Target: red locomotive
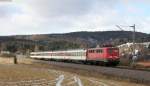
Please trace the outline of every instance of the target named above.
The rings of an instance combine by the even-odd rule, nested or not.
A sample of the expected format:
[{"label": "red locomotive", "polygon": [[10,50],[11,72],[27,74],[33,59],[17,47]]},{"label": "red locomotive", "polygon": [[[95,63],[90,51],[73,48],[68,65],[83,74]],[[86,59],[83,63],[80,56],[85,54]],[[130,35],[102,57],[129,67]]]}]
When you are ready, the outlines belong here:
[{"label": "red locomotive", "polygon": [[92,61],[98,61],[108,63],[118,64],[119,62],[119,58],[120,60],[119,55],[119,49],[117,48],[109,47],[106,47],[102,48],[98,48],[88,49],[87,52],[87,60]]},{"label": "red locomotive", "polygon": [[119,49],[114,47],[105,47],[101,48],[96,48],[84,49],[72,50],[56,51],[39,52],[32,52],[30,56],[31,58],[42,59],[58,60],[61,61],[75,61],[87,63],[105,63],[113,65],[117,65],[119,62]]}]

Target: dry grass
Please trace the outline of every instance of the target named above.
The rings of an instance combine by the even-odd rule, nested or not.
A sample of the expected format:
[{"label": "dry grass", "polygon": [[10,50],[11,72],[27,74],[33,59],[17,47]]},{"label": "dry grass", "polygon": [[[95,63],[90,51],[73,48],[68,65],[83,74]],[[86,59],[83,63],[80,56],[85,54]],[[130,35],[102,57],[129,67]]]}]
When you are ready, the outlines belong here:
[{"label": "dry grass", "polygon": [[24,65],[0,65],[0,81],[15,81],[28,80],[32,80],[45,79],[50,80],[54,78],[55,76],[54,74],[50,74],[48,71],[43,69],[42,71],[42,69],[34,68]]},{"label": "dry grass", "polygon": [[0,57],[0,64],[13,64],[13,58]]},{"label": "dry grass", "polygon": [[[40,69],[31,65],[28,64],[31,64],[33,60],[29,59],[18,59],[19,64],[15,65],[14,63],[13,65],[13,58],[0,58],[0,81],[13,81],[28,80],[32,80],[45,79],[50,80],[55,78],[53,77],[57,77],[53,74],[52,74],[47,70],[42,68],[42,70],[40,67]],[[24,65],[27,64],[29,65]]]},{"label": "dry grass", "polygon": [[[12,57],[0,57],[0,64],[14,64],[14,58]],[[17,62],[20,64],[31,64],[35,61],[33,59],[27,58],[17,58]]]}]

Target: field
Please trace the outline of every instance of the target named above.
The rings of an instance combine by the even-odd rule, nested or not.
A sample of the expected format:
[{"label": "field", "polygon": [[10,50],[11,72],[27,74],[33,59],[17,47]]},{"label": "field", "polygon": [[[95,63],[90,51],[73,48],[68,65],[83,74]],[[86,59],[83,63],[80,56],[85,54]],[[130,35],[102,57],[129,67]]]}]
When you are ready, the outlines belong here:
[{"label": "field", "polygon": [[133,83],[125,81],[118,80],[118,81],[116,80],[105,78],[100,77],[98,78],[93,77],[89,75],[90,76],[82,76],[82,74],[77,74],[81,71],[79,70],[71,70],[73,71],[77,71],[73,73],[69,72],[68,72],[60,68],[54,68],[53,66],[45,64],[37,64],[35,60],[29,59],[24,58],[18,59],[19,64],[13,64],[13,59],[7,58],[0,58],[0,86],[145,86],[145,85]]}]

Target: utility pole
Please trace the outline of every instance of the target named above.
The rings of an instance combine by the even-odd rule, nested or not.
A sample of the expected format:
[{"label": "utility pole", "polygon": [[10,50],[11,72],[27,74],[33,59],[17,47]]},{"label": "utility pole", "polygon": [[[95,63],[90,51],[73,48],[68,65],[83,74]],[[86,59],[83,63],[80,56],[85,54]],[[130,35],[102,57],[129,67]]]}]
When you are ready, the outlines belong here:
[{"label": "utility pole", "polygon": [[135,23],[133,26],[129,26],[133,28],[133,56],[135,56]]}]

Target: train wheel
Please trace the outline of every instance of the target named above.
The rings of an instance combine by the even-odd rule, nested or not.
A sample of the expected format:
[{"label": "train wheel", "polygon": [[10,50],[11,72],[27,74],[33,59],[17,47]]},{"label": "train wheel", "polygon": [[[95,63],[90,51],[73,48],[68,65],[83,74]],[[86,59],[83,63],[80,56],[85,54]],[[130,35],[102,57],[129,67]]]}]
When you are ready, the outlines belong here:
[{"label": "train wheel", "polygon": [[116,61],[112,63],[114,64],[112,65],[117,66],[119,63],[119,61]]},{"label": "train wheel", "polygon": [[109,62],[109,66],[117,66],[119,63],[119,61],[115,61],[113,62]]}]

